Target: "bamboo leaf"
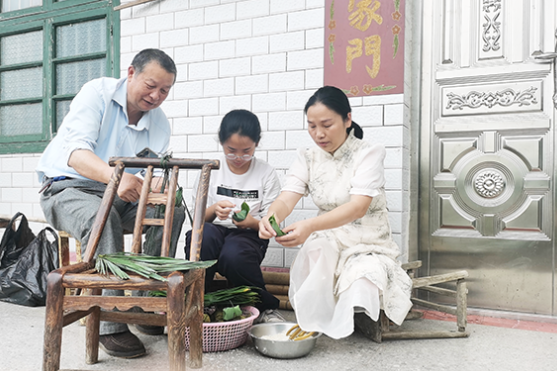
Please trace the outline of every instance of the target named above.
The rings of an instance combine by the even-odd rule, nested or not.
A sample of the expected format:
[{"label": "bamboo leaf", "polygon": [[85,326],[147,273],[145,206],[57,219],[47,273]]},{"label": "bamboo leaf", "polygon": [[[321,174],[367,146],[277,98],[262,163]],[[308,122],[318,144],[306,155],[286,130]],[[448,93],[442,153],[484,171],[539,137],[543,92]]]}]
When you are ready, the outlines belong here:
[{"label": "bamboo leaf", "polygon": [[110,273],[122,279],[129,279],[129,275],[125,271],[133,272],[144,277],[165,281],[167,280],[160,274],[175,271],[184,271],[199,268],[207,268],[216,263],[216,260],[196,262],[187,261],[187,260],[164,257],[151,256],[140,254],[135,254],[124,252],[110,254],[103,254],[98,256],[95,267],[99,273],[106,275]]},{"label": "bamboo leaf", "polygon": [[[239,305],[253,305],[258,302],[260,302],[259,294],[252,290],[258,290],[258,288],[246,286],[241,286],[233,288],[225,289],[207,293],[204,296],[204,306],[207,307],[214,306],[227,307]],[[161,297],[166,297],[167,293],[164,291],[152,291],[148,294],[152,296]]]},{"label": "bamboo leaf", "polygon": [[249,212],[250,208],[248,204],[244,201],[241,206],[241,211],[233,214],[233,216],[232,216],[235,221],[240,222],[244,220]]},{"label": "bamboo leaf", "polygon": [[280,228],[278,224],[275,219],[275,218],[273,214],[269,219],[270,224],[277,234],[277,236],[284,236],[285,234]]}]

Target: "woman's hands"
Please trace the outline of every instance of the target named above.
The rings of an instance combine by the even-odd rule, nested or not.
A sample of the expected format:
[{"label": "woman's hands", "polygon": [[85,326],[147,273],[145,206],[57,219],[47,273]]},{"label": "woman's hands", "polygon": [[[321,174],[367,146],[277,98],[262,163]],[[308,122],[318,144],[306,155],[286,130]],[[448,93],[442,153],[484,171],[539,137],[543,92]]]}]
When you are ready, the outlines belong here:
[{"label": "woman's hands", "polygon": [[272,214],[264,217],[259,221],[259,238],[264,239],[269,239],[276,236],[276,232],[275,232],[270,224],[269,219]]},{"label": "woman's hands", "polygon": [[[310,234],[314,232],[311,219],[296,222],[282,229],[286,235],[280,237],[276,237],[276,233],[269,222],[270,215],[266,215],[259,223],[259,237],[263,239],[268,239],[275,237],[276,242],[286,247],[294,247],[302,244],[306,241]],[[278,219],[276,223],[281,223]],[[277,218],[275,214],[275,219]]]},{"label": "woman's hands", "polygon": [[[267,215],[259,222],[259,237],[263,239],[269,239],[273,237],[280,244],[286,247],[290,247],[297,246],[304,243],[312,232],[336,228],[349,223],[365,215],[372,201],[372,197],[360,195],[350,195],[350,201],[316,217],[296,222],[282,229],[286,236],[278,237],[268,221],[273,214],[277,223],[281,222],[280,216],[284,217],[288,216],[301,196],[295,197],[295,193],[283,192],[271,206]],[[281,202],[284,206],[280,207]]]},{"label": "woman's hands", "polygon": [[286,247],[294,247],[302,244],[306,241],[310,234],[314,232],[312,225],[312,219],[308,219],[306,220],[298,221],[282,229],[286,235],[280,237],[276,237],[275,240],[278,243]]}]

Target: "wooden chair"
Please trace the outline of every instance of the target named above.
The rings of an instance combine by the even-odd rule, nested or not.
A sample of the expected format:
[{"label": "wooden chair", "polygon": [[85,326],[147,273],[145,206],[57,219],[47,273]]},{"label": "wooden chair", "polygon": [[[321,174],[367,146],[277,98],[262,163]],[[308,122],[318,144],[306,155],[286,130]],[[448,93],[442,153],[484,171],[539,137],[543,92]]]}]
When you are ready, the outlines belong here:
[{"label": "wooden chair", "polygon": [[[465,279],[469,275],[465,270],[443,274],[421,277],[415,277],[417,269],[421,267],[422,263],[421,260],[402,264],[402,268],[406,270],[412,279],[413,285],[413,294],[411,298],[412,302],[417,305],[445,313],[451,314],[456,316],[457,331],[440,330],[416,331],[392,330],[392,324],[381,309],[379,320],[371,327],[365,335],[374,341],[379,343],[383,340],[392,339],[416,339],[439,338],[460,338],[469,336],[469,332],[466,331],[467,319],[467,291]],[[450,297],[455,299],[455,306],[439,304],[416,297],[417,290],[421,290],[436,294]],[[456,283],[456,290],[439,287],[436,285],[451,282]],[[411,311],[406,319],[413,319],[420,318],[420,312]],[[360,316],[354,319],[366,321],[364,317]]]},{"label": "wooden chair", "polygon": [[[44,337],[43,371],[59,370],[63,327],[87,316],[86,341],[86,363],[91,364],[98,362],[99,332],[99,321],[106,321],[148,325],[167,326],[170,371],[182,371],[186,369],[185,327],[190,326],[190,367],[197,368],[202,367],[202,329],[204,282],[205,269],[196,269],[185,272],[172,272],[167,276],[168,282],[153,280],[130,274],[130,280],[118,280],[114,276],[106,277],[96,273],[94,256],[125,167],[147,168],[144,184],[141,192],[133,235],[132,252],[141,252],[141,241],[143,225],[163,226],[162,255],[168,257],[179,169],[201,169],[201,176],[198,189],[194,216],[190,260],[198,260],[204,222],[210,171],[219,167],[219,161],[206,160],[171,159],[164,165],[172,169],[167,195],[150,193],[150,185],[154,168],[161,168],[160,159],[138,158],[111,158],[110,164],[115,170],[105,192],[90,235],[83,262],[64,266],[50,273],[48,282]],[[167,290],[167,297],[100,297],[103,289],[134,290]],[[166,204],[164,219],[145,219],[145,213],[148,204]],[[80,290],[91,289],[93,296],[66,296],[66,287]],[[149,313],[139,313],[125,312],[134,307],[138,307]]]}]

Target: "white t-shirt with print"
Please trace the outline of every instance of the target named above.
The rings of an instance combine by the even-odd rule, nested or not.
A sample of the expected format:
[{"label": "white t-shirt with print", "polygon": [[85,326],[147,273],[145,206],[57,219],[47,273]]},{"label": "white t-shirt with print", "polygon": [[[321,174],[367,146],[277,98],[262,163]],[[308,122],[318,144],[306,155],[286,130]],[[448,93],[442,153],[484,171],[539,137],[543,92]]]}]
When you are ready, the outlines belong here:
[{"label": "white t-shirt with print", "polygon": [[[207,203],[208,207],[222,200],[228,200],[237,206],[233,210],[240,210],[243,202],[246,202],[250,208],[250,213],[254,218],[259,219],[266,215],[270,206],[280,193],[281,185],[275,170],[271,165],[264,161],[253,157],[247,172],[241,175],[235,174],[231,171],[224,156],[220,157],[220,169],[211,171]],[[216,217],[212,223],[224,226],[228,228],[236,228],[232,221],[233,212],[232,211],[226,220],[221,220]],[[192,195],[193,206],[195,204],[196,193],[199,181],[199,173],[194,184]]]}]

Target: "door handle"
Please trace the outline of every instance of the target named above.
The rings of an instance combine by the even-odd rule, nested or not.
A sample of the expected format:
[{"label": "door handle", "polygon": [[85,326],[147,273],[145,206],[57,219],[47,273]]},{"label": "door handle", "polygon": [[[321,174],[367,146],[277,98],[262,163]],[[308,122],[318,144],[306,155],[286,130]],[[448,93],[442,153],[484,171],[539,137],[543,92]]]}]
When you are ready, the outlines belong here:
[{"label": "door handle", "polygon": [[[555,52],[534,52],[532,56],[534,57],[534,62],[544,64],[552,64],[553,74],[554,93],[552,99],[554,104],[554,108],[557,109],[557,70],[556,66],[557,54],[557,43],[555,43]],[[557,29],[554,37],[557,39]]]},{"label": "door handle", "polygon": [[557,52],[537,52],[533,53],[534,61],[537,63],[541,63],[546,64],[553,63],[554,61],[557,57]]}]

